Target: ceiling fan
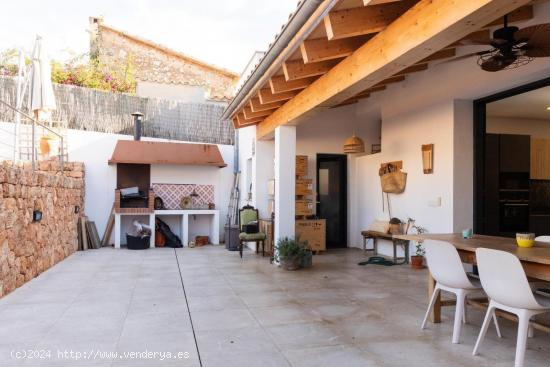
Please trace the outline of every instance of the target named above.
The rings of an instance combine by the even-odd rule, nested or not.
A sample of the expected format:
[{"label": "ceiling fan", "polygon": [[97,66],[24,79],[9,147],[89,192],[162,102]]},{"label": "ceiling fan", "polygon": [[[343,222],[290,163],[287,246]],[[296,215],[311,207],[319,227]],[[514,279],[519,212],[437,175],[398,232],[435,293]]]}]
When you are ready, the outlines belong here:
[{"label": "ceiling fan", "polygon": [[478,56],[478,64],[483,71],[493,72],[520,67],[529,63],[535,58],[542,57],[550,57],[550,23],[535,25],[520,29],[517,27],[508,25],[508,16],[504,16],[504,26],[498,29],[493,32],[493,37],[489,39],[474,39],[461,41],[460,44],[465,45],[489,45],[493,47],[488,50],[472,53],[455,58],[448,61],[455,61],[475,56]]}]

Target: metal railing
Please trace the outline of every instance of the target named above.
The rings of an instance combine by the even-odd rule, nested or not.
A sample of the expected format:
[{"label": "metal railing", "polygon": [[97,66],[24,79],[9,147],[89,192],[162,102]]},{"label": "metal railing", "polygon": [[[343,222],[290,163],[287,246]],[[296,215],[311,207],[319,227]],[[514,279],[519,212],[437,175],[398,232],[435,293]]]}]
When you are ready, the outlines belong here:
[{"label": "metal railing", "polygon": [[[60,142],[60,148],[57,156],[60,163],[61,171],[63,171],[64,165],[64,140],[63,136],[51,128],[41,123],[36,119],[25,112],[20,110],[1,100],[0,99],[0,104],[10,109],[21,117],[22,117],[30,121],[31,129],[31,159],[33,171],[36,169],[36,162],[38,161],[37,140],[37,127],[41,128],[56,136]],[[16,126],[13,132],[0,128],[4,132],[14,134],[13,155],[13,161],[14,165],[18,161],[22,160],[21,157],[19,138],[20,132]],[[10,146],[10,144],[1,141],[0,143],[6,146]],[[26,123],[21,125],[27,125]]]},{"label": "metal railing", "polygon": [[4,135],[12,138],[5,140],[0,138],[0,159],[11,160],[15,159],[15,129],[11,131],[1,126],[0,129],[0,135]]}]

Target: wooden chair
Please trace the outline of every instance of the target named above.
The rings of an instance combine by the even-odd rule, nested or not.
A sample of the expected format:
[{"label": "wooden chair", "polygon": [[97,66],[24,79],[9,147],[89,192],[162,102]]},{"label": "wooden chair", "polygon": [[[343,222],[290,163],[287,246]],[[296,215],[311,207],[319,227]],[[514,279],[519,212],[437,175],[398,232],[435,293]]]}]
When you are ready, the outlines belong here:
[{"label": "wooden chair", "polygon": [[258,232],[254,233],[246,233],[244,226],[251,223],[255,221],[257,222],[259,217],[258,210],[250,206],[246,206],[239,210],[239,225],[240,231],[239,238],[240,240],[239,251],[241,259],[243,254],[243,249],[244,243],[249,242],[256,242],[256,253],[258,253],[258,249],[260,242],[262,246],[262,256],[265,256],[265,245],[266,235],[258,230]]}]

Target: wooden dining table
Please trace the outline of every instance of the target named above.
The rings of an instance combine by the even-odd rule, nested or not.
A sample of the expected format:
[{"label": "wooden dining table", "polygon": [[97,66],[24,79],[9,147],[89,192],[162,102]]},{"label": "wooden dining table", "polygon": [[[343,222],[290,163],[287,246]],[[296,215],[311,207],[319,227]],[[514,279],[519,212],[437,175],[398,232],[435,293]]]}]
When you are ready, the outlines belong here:
[{"label": "wooden dining table", "polygon": [[[515,238],[479,235],[474,235],[470,238],[464,239],[462,234],[411,234],[395,235],[395,238],[410,241],[421,242],[425,240],[436,240],[449,242],[456,247],[463,263],[476,265],[476,256],[475,252],[477,248],[486,248],[505,251],[515,255],[520,261],[524,269],[527,276],[532,280],[550,281],[550,243],[535,242],[534,247],[528,248],[521,248],[517,246]],[[438,323],[441,322],[441,307],[446,306],[455,305],[455,301],[451,300],[441,301],[441,293],[437,300],[430,318],[432,322]],[[428,282],[428,297],[432,297],[431,296],[435,287],[435,281],[429,273]],[[536,328],[550,333],[550,326],[534,323],[533,323]],[[469,303],[475,306],[480,307],[486,303],[475,300],[470,300]],[[501,315],[513,320],[515,317],[505,314]]]}]

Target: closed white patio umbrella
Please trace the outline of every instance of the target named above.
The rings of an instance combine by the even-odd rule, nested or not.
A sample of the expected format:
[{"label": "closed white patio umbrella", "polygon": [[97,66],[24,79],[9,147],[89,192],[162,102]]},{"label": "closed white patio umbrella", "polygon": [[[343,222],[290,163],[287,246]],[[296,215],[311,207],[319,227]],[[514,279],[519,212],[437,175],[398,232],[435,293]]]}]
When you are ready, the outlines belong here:
[{"label": "closed white patio umbrella", "polygon": [[56,110],[56,105],[51,78],[51,64],[44,47],[42,38],[39,35],[36,40],[32,56],[30,96],[30,108],[39,120],[51,120],[51,111]]}]

